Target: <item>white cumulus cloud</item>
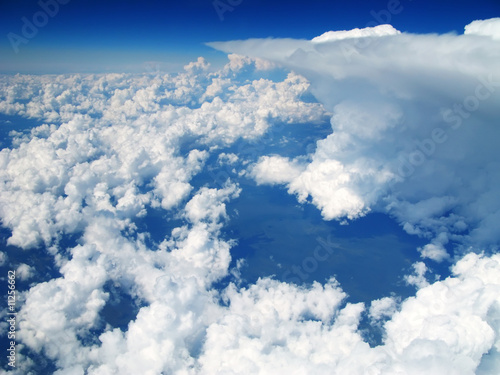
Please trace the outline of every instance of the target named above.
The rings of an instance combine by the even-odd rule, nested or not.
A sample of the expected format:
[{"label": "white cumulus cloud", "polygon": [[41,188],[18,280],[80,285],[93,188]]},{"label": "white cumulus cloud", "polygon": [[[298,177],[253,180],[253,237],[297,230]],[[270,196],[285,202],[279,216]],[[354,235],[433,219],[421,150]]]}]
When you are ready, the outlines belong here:
[{"label": "white cumulus cloud", "polygon": [[500,38],[500,18],[491,18],[493,19],[480,20],[476,20],[465,26],[464,34],[486,36],[490,36],[494,39],[499,40]]},{"label": "white cumulus cloud", "polygon": [[320,43],[325,42],[350,38],[358,38],[376,36],[395,35],[401,33],[391,25],[384,24],[373,27],[368,27],[361,29],[356,28],[351,30],[335,31],[330,31],[323,33],[323,34],[312,39],[312,42]]},{"label": "white cumulus cloud", "polygon": [[[288,188],[302,203],[309,197],[327,219],[357,218],[371,211],[385,212],[396,218],[407,231],[434,240],[422,253],[436,260],[446,259],[446,255],[439,246],[452,241],[465,252],[471,245],[486,250],[497,250],[500,239],[494,225],[499,216],[500,173],[498,148],[493,140],[499,138],[497,104],[500,99],[500,76],[497,67],[500,56],[500,44],[486,35],[420,35],[405,33],[380,33],[374,27],[345,39],[333,38],[326,43],[288,39],[255,39],[244,41],[217,42],[210,45],[223,51],[268,59],[303,75],[311,81],[311,91],[332,115],[332,133],[326,138],[317,142],[316,150],[305,159],[262,158],[252,171],[291,170],[296,164],[303,171],[292,179],[276,181],[269,179],[268,183],[287,183]],[[491,19],[468,25],[468,33],[481,34],[478,30],[491,30],[483,34],[492,35],[497,19]],[[260,182],[263,174],[253,174]]]}]

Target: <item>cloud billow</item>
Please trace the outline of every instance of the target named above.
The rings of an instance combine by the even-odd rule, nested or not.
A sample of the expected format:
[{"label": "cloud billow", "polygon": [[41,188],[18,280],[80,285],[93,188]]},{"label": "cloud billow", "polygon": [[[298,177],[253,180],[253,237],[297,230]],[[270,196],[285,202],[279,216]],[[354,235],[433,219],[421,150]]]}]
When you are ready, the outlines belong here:
[{"label": "cloud billow", "polygon": [[[500,176],[498,166],[498,149],[494,142],[500,135],[497,128],[500,79],[497,67],[500,56],[497,27],[498,19],[477,21],[466,27],[466,35],[419,35],[397,32],[386,24],[388,30],[325,33],[322,39],[305,40],[271,39],[209,43],[214,47],[223,51],[267,59],[305,76],[311,82],[311,91],[332,115],[332,134],[317,143],[316,151],[309,155],[311,161],[307,163],[265,155],[251,171],[259,183],[282,183],[303,203],[309,196],[327,220],[360,217],[371,211],[387,212],[397,219],[408,232],[430,238],[432,245],[441,247],[452,241],[463,250],[473,245],[477,251],[498,249],[499,238],[494,227],[500,213],[498,183]],[[422,251],[423,255],[438,260],[445,258],[446,254]],[[298,169],[301,173],[289,173]]]},{"label": "cloud billow", "polygon": [[[498,370],[500,333],[497,316],[500,303],[500,255],[479,253],[484,249],[494,249],[499,240],[494,225],[499,212],[495,141],[499,74],[491,69],[499,54],[498,43],[488,35],[410,35],[387,31],[354,33],[340,41],[331,36],[320,43],[290,40],[254,40],[216,44],[217,48],[238,52],[223,69],[212,73],[203,58],[188,65],[177,75],[132,75],[124,74],[0,77],[0,113],[38,120],[41,125],[28,132],[13,132],[12,147],[0,151],[0,218],[11,233],[8,243],[30,252],[47,251],[60,274],[44,282],[35,281],[39,270],[21,265],[22,277],[32,281],[19,306],[19,343],[54,362],[57,374],[332,374],[489,374]],[[419,290],[407,299],[392,296],[364,303],[352,303],[334,276],[322,283],[298,285],[266,277],[242,287],[236,269],[231,267],[231,249],[239,238],[229,238],[223,231],[231,217],[226,205],[243,193],[237,177],[246,174],[261,184],[282,184],[302,202],[311,201],[327,219],[355,219],[372,211],[389,212],[410,233],[429,238],[429,244],[420,250],[424,258],[453,261],[450,277],[440,280],[427,280],[424,262],[414,264],[415,274],[405,278]],[[330,113],[332,133],[319,141],[311,154],[295,158],[270,154],[259,155],[257,162],[229,148],[240,140],[259,142],[276,123],[308,125],[322,121]],[[118,289],[135,303],[136,313],[126,326],[112,326],[102,312]],[[151,233],[139,223],[154,210],[174,220],[159,241],[151,241]],[[230,178],[198,185],[193,181],[206,171],[210,158],[237,171]],[[381,345],[370,347],[359,324],[365,317],[384,332]],[[251,55],[286,66],[294,71],[279,81],[258,77],[263,70],[277,69],[271,62],[242,56]],[[20,348],[18,374],[37,370],[27,351]],[[445,251],[450,241],[472,251],[455,260]],[[421,164],[410,163],[417,150],[426,158]],[[413,172],[399,173],[403,160],[413,167]],[[302,100],[311,91],[322,104]],[[75,244],[64,242],[69,235],[79,238]],[[221,287],[216,284],[228,276],[230,281]],[[362,45],[352,41],[357,38],[367,39]]]}]

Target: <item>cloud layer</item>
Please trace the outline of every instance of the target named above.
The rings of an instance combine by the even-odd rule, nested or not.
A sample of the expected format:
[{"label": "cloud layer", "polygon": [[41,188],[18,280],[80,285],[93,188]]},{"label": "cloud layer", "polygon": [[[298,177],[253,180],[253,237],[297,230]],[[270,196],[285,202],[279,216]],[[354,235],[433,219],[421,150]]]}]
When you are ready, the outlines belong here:
[{"label": "cloud layer", "polygon": [[[500,50],[490,36],[421,36],[392,33],[378,37],[354,34],[348,38],[320,43],[286,40],[232,42],[218,47],[256,54],[285,65],[309,78],[291,72],[279,80],[261,78],[276,69],[272,63],[232,54],[226,67],[213,73],[203,59],[190,63],[180,75],[134,74],[0,77],[0,113],[34,119],[42,124],[28,132],[13,132],[12,147],[0,151],[0,219],[12,233],[9,243],[30,252],[49,252],[60,275],[39,283],[40,270],[24,264],[17,272],[34,283],[20,296],[23,303],[18,316],[19,368],[8,373],[23,374],[36,370],[30,357],[35,352],[55,363],[56,374],[387,374],[489,374],[498,370],[500,361],[500,255],[480,253],[483,248],[494,248],[498,240],[494,224],[499,211],[497,199],[498,173],[494,140],[498,131],[489,121],[496,119],[497,73],[489,71]],[[427,280],[425,262],[416,263],[405,281],[418,287],[416,295],[405,300],[393,295],[367,303],[352,303],[334,277],[322,284],[296,285],[267,277],[243,288],[231,266],[231,248],[236,241],[222,232],[230,216],[226,205],[243,191],[235,179],[214,180],[199,187],[193,180],[204,172],[209,160],[237,169],[253,161],[227,150],[239,140],[258,141],[277,124],[321,122],[330,111],[333,133],[318,142],[314,153],[293,159],[285,156],[263,155],[247,169],[258,183],[284,184],[301,202],[312,201],[327,219],[356,218],[374,209],[391,213],[408,232],[429,237],[429,244],[421,249],[422,256],[437,261],[451,259],[444,248],[450,242],[473,247],[471,252],[454,263],[451,276],[443,280]],[[361,324],[364,319],[382,332],[382,345],[370,346]],[[114,304],[132,316],[120,325],[109,313]],[[145,222],[153,215],[164,237],[155,241]],[[426,161],[416,166],[409,160],[420,143]],[[465,109],[474,94],[480,105],[461,118],[459,104]],[[415,170],[399,174],[401,155]],[[311,90],[324,105],[303,100]],[[435,150],[425,155],[426,139],[433,139]],[[232,282],[223,287],[216,284],[232,274]],[[465,65],[450,68],[457,57]],[[346,57],[350,47],[359,50]]]}]

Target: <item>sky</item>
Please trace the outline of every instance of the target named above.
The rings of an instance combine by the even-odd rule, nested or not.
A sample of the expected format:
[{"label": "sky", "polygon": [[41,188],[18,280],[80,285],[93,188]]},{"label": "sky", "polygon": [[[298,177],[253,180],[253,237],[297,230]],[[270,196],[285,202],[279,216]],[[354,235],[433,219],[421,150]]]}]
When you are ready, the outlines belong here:
[{"label": "sky", "polygon": [[[223,64],[223,56],[204,45],[208,42],[241,39],[271,37],[312,38],[329,30],[346,30],[365,27],[372,23],[390,23],[399,31],[429,33],[463,32],[463,26],[476,19],[488,18],[500,11],[500,4],[495,0],[455,1],[402,0],[393,4],[389,1],[296,1],[233,0],[232,5],[226,1],[215,2],[210,0],[168,1],[143,1],[140,5],[135,1],[85,1],[77,0],[63,1],[57,6],[48,6],[49,12],[54,12],[46,19],[42,15],[33,33],[27,28],[25,42],[13,42],[19,47],[16,53],[8,36],[10,32],[23,38],[24,17],[31,23],[37,13],[43,10],[37,1],[22,0],[18,1],[2,1],[0,8],[1,59],[0,73],[30,73],[97,72],[101,71],[142,72],[149,66],[158,66],[161,70],[170,72],[177,71],[184,65],[202,55],[214,63]],[[394,7],[393,13],[387,12],[388,4]]]},{"label": "sky", "polygon": [[500,373],[500,154],[498,148],[500,113],[500,5],[495,1],[327,1],[293,2],[235,0],[166,2],[44,0],[0,3],[0,267],[0,294],[5,296],[0,315],[0,374],[108,375],[365,374],[490,375]]}]

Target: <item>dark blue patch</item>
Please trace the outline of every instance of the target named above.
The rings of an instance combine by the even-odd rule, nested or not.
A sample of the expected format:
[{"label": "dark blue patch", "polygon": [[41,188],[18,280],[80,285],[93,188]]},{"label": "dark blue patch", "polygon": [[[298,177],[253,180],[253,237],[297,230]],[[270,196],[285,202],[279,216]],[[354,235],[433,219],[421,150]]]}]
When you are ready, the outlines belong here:
[{"label": "dark blue patch", "polygon": [[173,214],[178,211],[174,209],[169,211],[159,208],[146,207],[147,213],[144,217],[135,218],[134,222],[137,227],[136,233],[148,233],[145,239],[146,246],[151,249],[156,249],[163,240],[171,235],[171,231],[176,227],[180,227],[185,224],[184,220],[176,218]]},{"label": "dark blue patch", "polygon": [[109,298],[106,304],[101,311],[101,317],[105,323],[109,324],[112,327],[121,329],[122,331],[126,331],[130,321],[135,320],[140,308],[139,304],[133,299],[131,295],[121,288],[113,283],[113,281],[108,281],[103,288],[105,292],[109,293]]},{"label": "dark blue patch", "polygon": [[0,267],[0,271],[2,274],[7,274],[7,270],[13,270],[23,263],[33,267],[35,272],[34,280],[30,279],[24,282],[18,279],[17,284],[17,290],[20,291],[29,289],[29,285],[34,281],[38,282],[42,282],[50,280],[54,278],[61,277],[59,270],[55,264],[53,256],[47,252],[45,246],[41,245],[35,248],[25,250],[16,246],[8,245],[7,241],[11,234],[11,230],[0,226],[0,242],[1,250],[7,255],[8,259],[4,266]]},{"label": "dark blue patch", "polygon": [[238,243],[232,250],[232,267],[236,266],[236,261],[241,258],[245,259],[246,265],[242,270],[242,276],[247,284],[255,283],[259,277],[273,276],[278,280],[300,284],[309,284],[315,281],[323,283],[334,275],[349,295],[349,302],[367,302],[395,293],[404,297],[411,295],[415,289],[406,285],[402,277],[415,261],[420,260],[416,248],[425,244],[423,240],[407,234],[390,218],[384,214],[374,213],[354,221],[347,225],[341,225],[335,221],[324,221],[316,207],[307,204],[303,205],[298,204],[295,197],[288,194],[285,189],[277,187],[257,186],[250,181],[244,182],[240,180],[243,190],[240,197],[226,205],[232,217],[227,227],[227,235],[238,239]]},{"label": "dark blue patch", "polygon": [[0,148],[12,148],[12,137],[8,134],[12,131],[22,132],[27,133],[33,128],[38,126],[42,124],[39,120],[24,118],[19,116],[13,116],[7,115],[0,113]]}]

